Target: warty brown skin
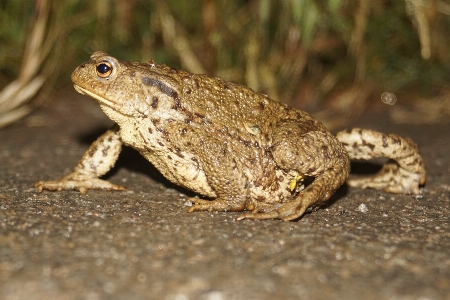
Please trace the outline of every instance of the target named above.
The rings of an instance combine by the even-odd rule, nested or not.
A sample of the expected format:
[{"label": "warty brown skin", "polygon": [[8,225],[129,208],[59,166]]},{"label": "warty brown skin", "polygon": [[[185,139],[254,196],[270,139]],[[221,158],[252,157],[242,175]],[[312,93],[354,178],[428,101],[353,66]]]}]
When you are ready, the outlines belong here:
[{"label": "warty brown skin", "polygon": [[[90,96],[98,101],[102,109],[117,125],[94,142],[71,173],[56,181],[41,181],[35,184],[39,191],[50,190],[76,189],[83,193],[90,189],[120,190],[124,188],[99,179],[113,167],[124,144],[135,148],[170,181],[214,200],[190,199],[194,204],[188,211],[252,211],[240,215],[238,219],[260,219],[279,218],[287,221],[299,218],[308,208],[320,205],[330,197],[339,186],[343,184],[349,175],[350,157],[368,159],[378,156],[386,156],[395,160],[386,165],[381,173],[367,179],[348,181],[353,186],[378,188],[397,193],[420,193],[419,185],[425,183],[425,170],[416,145],[411,141],[395,135],[388,135],[368,130],[358,129],[337,134],[340,141],[329,133],[323,125],[305,112],[290,108],[244,86],[204,75],[193,74],[155,63],[121,62],[103,52],[95,52],[89,61],[80,65],[71,75],[76,91]],[[312,183],[305,187],[302,183],[305,177],[314,177]]]}]

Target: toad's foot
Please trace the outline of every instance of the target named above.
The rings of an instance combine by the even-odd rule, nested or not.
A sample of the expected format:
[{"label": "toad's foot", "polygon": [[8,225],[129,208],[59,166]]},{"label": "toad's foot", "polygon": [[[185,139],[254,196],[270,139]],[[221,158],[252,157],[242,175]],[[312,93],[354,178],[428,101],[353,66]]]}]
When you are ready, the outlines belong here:
[{"label": "toad's foot", "polygon": [[56,191],[67,190],[77,190],[84,195],[88,189],[114,190],[122,191],[126,189],[125,187],[113,184],[107,181],[96,178],[84,177],[77,175],[70,174],[65,176],[58,180],[52,181],[39,181],[34,185],[40,193],[44,190]]},{"label": "toad's foot", "polygon": [[395,193],[399,193],[420,194],[419,186],[425,184],[426,178],[426,172],[422,158],[418,151],[418,147],[412,140],[393,134],[388,135],[375,131],[355,128],[349,131],[342,131],[337,134],[337,137],[347,150],[351,158],[356,159],[371,159],[377,157],[386,157],[392,159],[385,164],[380,172],[373,176],[359,179],[352,179],[347,182],[351,186],[366,188],[373,188],[382,189],[388,192]]},{"label": "toad's foot", "polygon": [[402,168],[394,161],[387,162],[378,173],[372,176],[367,176],[359,178],[352,178],[347,180],[347,184],[353,187],[382,189],[387,192],[393,193],[416,194],[420,194],[419,186],[424,183],[421,180],[423,176],[414,172],[411,172]]},{"label": "toad's foot", "polygon": [[203,211],[210,211],[208,212],[217,211],[243,211],[245,207],[245,202],[241,201],[234,201],[222,198],[217,199],[213,200],[204,200],[196,198],[189,198],[188,200],[192,202],[193,206],[189,208],[188,212]]},{"label": "toad's foot", "polygon": [[272,219],[280,219],[284,221],[289,221],[297,219],[305,213],[307,209],[310,204],[308,201],[304,201],[299,197],[304,197],[301,195],[299,195],[296,200],[283,205],[278,204],[273,206],[271,210],[266,209],[265,211],[255,210],[251,212],[243,213],[236,217],[236,221],[247,219],[259,220]]},{"label": "toad's foot", "polygon": [[[267,210],[263,212],[258,211],[250,213],[245,213],[237,217],[237,220],[250,219],[262,220],[265,219],[281,219],[284,221],[291,221],[300,218],[306,211],[310,207],[317,207],[326,200],[330,198],[334,191],[331,187],[339,186],[340,181],[339,175],[341,171],[340,167],[335,167],[335,169],[331,168],[315,179],[309,186],[289,202],[281,204],[274,205],[272,210]],[[337,180],[337,182],[333,182],[333,180]]]}]

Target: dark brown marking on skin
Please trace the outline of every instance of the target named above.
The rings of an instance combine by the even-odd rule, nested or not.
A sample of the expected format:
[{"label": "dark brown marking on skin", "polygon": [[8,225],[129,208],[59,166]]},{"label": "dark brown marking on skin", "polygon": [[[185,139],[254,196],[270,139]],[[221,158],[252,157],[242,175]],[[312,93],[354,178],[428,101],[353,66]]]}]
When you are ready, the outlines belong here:
[{"label": "dark brown marking on skin", "polygon": [[397,138],[392,137],[391,140],[393,144],[401,145],[399,144],[401,144],[401,140]]},{"label": "dark brown marking on skin", "polygon": [[260,110],[264,110],[265,108],[265,107],[264,103],[260,102],[259,105]]},{"label": "dark brown marking on skin", "polygon": [[159,139],[157,142],[160,146],[164,146],[164,145]]},{"label": "dark brown marking on skin", "polygon": [[206,114],[203,112],[194,112],[194,115],[200,118],[202,118],[206,117]]},{"label": "dark brown marking on skin", "polygon": [[133,77],[135,77],[136,73],[134,70],[133,72],[131,72],[130,76]]},{"label": "dark brown marking on skin", "polygon": [[183,106],[182,106],[179,98],[174,98],[174,103],[172,107],[171,108],[175,110],[179,110],[184,111],[184,110]]},{"label": "dark brown marking on skin", "polygon": [[271,190],[271,191],[275,192],[275,191],[279,190],[279,184],[276,182],[272,185]]},{"label": "dark brown marking on skin", "polygon": [[389,146],[388,143],[388,138],[387,136],[383,134],[382,137],[383,147],[386,148]]},{"label": "dark brown marking on skin", "polygon": [[104,156],[105,158],[108,154],[108,150],[111,148],[109,146],[105,147],[102,151],[103,158]]},{"label": "dark brown marking on skin", "polygon": [[193,81],[193,85],[195,88],[199,88],[199,84],[198,79],[194,77]]},{"label": "dark brown marking on skin", "polygon": [[152,102],[150,106],[154,109],[157,109],[158,105],[159,99],[157,96],[153,96],[152,98]]},{"label": "dark brown marking on skin", "polygon": [[176,151],[175,154],[181,158],[182,158],[186,157],[181,153],[181,149],[180,148],[176,148],[175,151]]},{"label": "dark brown marking on skin", "polygon": [[369,147],[371,150],[372,151],[374,150],[375,146],[374,144],[369,143],[364,140],[363,141],[363,145]]},{"label": "dark brown marking on skin", "polygon": [[165,128],[161,127],[157,127],[156,130],[162,134],[162,135],[166,137],[168,136],[168,132]]},{"label": "dark brown marking on skin", "polygon": [[328,146],[324,145],[321,147],[321,149],[322,155],[326,158],[328,159],[329,157]]},{"label": "dark brown marking on skin", "polygon": [[241,142],[247,147],[251,147],[251,142],[247,140],[240,140],[240,142]]},{"label": "dark brown marking on skin", "polygon": [[208,126],[212,124],[212,121],[208,119],[204,118],[202,122],[203,125],[208,125]]},{"label": "dark brown marking on skin", "polygon": [[414,162],[410,162],[405,165],[409,166],[413,166],[417,164],[422,165],[417,162],[415,160]]},{"label": "dark brown marking on skin", "polygon": [[151,119],[151,121],[155,127],[160,123],[160,119]]},{"label": "dark brown marking on skin", "polygon": [[158,90],[168,96],[174,99],[178,99],[178,95],[177,91],[176,91],[164,83],[155,78],[145,77],[143,75],[142,79],[142,83],[149,86],[154,86],[158,88]]},{"label": "dark brown marking on skin", "polygon": [[153,131],[151,127],[148,127],[148,131],[151,135],[153,132]]},{"label": "dark brown marking on skin", "polygon": [[97,147],[96,146],[92,148],[89,152],[89,156],[92,157],[93,157],[96,151],[97,151]]}]

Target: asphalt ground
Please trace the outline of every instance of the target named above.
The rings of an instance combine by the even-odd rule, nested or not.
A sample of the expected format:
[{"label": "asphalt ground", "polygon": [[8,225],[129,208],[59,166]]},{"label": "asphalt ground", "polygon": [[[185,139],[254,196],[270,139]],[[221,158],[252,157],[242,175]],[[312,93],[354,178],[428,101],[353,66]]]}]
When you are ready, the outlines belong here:
[{"label": "asphalt ground", "polygon": [[[375,190],[362,190],[343,186],[324,207],[294,222],[235,220],[238,213],[187,213],[187,197],[193,195],[169,183],[144,159],[132,149],[125,148],[116,166],[106,177],[109,181],[127,186],[128,190],[123,192],[91,191],[84,195],[75,191],[47,192],[38,193],[32,184],[37,181],[55,179],[71,171],[91,142],[112,125],[94,101],[68,88],[52,93],[52,100],[28,117],[0,131],[0,299],[198,299],[398,299],[407,300],[450,299],[450,189],[449,170],[450,123],[437,125],[397,125],[390,122],[385,111],[369,112],[360,121],[349,124],[409,136],[418,143],[427,167],[428,180],[420,196],[394,195]],[[379,167],[375,164],[353,164],[358,172],[372,172]]]}]

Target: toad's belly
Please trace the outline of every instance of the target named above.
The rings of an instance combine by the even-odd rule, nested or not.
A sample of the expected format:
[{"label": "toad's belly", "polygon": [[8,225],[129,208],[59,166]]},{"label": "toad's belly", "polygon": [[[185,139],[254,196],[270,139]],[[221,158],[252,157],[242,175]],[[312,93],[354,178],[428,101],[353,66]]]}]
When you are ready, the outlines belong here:
[{"label": "toad's belly", "polygon": [[[158,169],[163,176],[175,184],[179,185],[195,192],[201,195],[212,198],[234,196],[236,195],[218,195],[208,182],[207,176],[195,156],[191,153],[183,152],[179,154],[155,151],[140,151],[140,153]],[[245,185],[240,192],[234,191],[245,195],[252,200],[268,204],[288,201],[295,194],[303,188],[299,185],[292,191],[290,187],[290,183],[298,173],[292,171],[287,173],[281,170],[275,170],[272,161],[268,164],[260,161],[261,164],[252,165],[252,168],[241,165],[241,171],[246,179]],[[235,174],[229,174],[234,178]]]},{"label": "toad's belly", "polygon": [[163,176],[175,184],[179,185],[204,196],[214,198],[218,196],[209,185],[204,172],[201,168],[196,159],[189,154],[184,153],[180,156],[173,154],[149,152],[141,152],[142,155],[148,160],[160,171]]}]

